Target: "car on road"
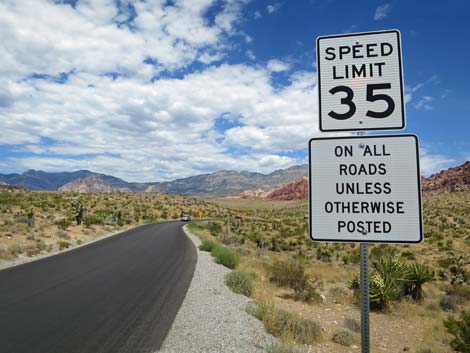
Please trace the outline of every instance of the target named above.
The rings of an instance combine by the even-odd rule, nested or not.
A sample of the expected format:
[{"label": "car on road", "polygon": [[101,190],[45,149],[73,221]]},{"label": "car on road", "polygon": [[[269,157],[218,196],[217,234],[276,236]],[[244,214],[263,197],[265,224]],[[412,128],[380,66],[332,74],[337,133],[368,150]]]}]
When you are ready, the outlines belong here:
[{"label": "car on road", "polygon": [[189,215],[185,215],[185,214],[181,216],[181,221],[191,221],[191,217]]}]

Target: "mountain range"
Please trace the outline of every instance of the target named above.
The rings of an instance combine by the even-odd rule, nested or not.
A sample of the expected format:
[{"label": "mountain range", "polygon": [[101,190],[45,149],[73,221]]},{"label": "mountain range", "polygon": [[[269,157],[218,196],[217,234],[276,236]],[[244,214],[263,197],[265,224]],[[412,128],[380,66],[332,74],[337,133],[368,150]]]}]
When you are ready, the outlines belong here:
[{"label": "mountain range", "polygon": [[[145,183],[127,182],[119,178],[109,175],[96,173],[86,170],[72,172],[50,173],[41,171],[29,170],[21,174],[0,174],[0,183],[22,187],[31,190],[58,190],[64,192],[159,192],[207,197],[215,197],[238,196],[245,198],[279,200],[307,199],[308,193],[308,182],[306,178],[308,174],[308,165],[304,164],[282,169],[266,174],[243,171],[221,171],[163,182],[149,182]],[[434,174],[427,178],[422,177],[422,188],[424,193],[447,192],[466,190],[470,190],[470,161],[466,161],[463,165],[450,168]]]},{"label": "mountain range", "polygon": [[[151,191],[156,191],[168,193],[212,197],[221,197],[238,195],[247,189],[259,189],[270,190],[308,175],[308,165],[298,165],[283,169],[277,170],[269,174],[256,173],[244,171],[240,172],[234,171],[219,171],[214,173],[198,175],[166,182],[131,183],[110,175],[96,173],[86,170],[81,170],[73,172],[66,172],[50,173],[41,171],[29,170],[21,174],[0,174],[0,181],[12,185],[18,185],[30,190],[54,190],[84,192],[108,192],[129,190],[134,192]],[[97,178],[88,178],[93,176]]]}]

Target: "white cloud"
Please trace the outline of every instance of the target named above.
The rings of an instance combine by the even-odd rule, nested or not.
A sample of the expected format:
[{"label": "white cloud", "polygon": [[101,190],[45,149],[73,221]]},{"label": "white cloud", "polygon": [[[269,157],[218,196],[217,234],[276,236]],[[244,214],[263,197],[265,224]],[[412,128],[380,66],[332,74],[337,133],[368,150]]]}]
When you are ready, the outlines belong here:
[{"label": "white cloud", "polygon": [[262,16],[261,12],[257,10],[256,10],[253,15],[254,18],[257,19],[261,18]]},{"label": "white cloud", "polygon": [[[251,60],[256,60],[256,57],[252,50],[247,50],[245,54],[246,54],[247,58]],[[1,104],[1,95],[0,97],[0,106]]]},{"label": "white cloud", "polygon": [[444,169],[448,167],[453,163],[455,163],[455,160],[447,156],[441,155],[430,154],[425,148],[420,148],[420,164],[421,174],[427,176],[431,175]]},{"label": "white cloud", "polygon": [[421,96],[421,97],[417,102],[412,105],[417,109],[433,110],[434,108],[430,103],[434,100],[432,96]]},{"label": "white cloud", "polygon": [[[203,15],[216,0],[177,1],[174,6],[166,5],[167,1],[135,2],[136,18],[128,24],[130,14],[119,12],[114,1],[80,1],[75,9],[69,5],[36,0],[16,2],[12,0],[0,2],[0,50],[0,115],[2,122],[0,145],[21,153],[0,157],[0,171],[19,171],[30,168],[56,171],[86,169],[112,174],[131,181],[165,180],[223,169],[231,169],[267,172],[302,162],[294,158],[284,156],[283,152],[304,149],[309,138],[318,133],[314,72],[292,72],[289,63],[272,59],[267,65],[231,65],[220,63],[226,56],[232,36],[245,36],[238,26],[245,0],[225,0],[210,26]],[[272,86],[272,72],[290,71],[290,86],[277,87]],[[228,113],[236,118],[238,125],[219,132],[214,124]],[[164,74],[177,69],[183,70],[196,61],[203,65],[198,71],[182,74],[175,78]],[[256,59],[252,50],[246,50],[246,56],[252,60]],[[67,79],[57,80],[61,73],[69,73]],[[32,74],[51,75],[33,78]],[[115,78],[108,73],[120,73]],[[151,64],[143,62],[151,57]]]},{"label": "white cloud", "polygon": [[0,77],[13,78],[33,73],[56,74],[73,70],[97,74],[113,71],[137,72],[141,67],[143,60],[149,57],[156,61],[160,69],[173,69],[183,67],[196,60],[200,52],[209,46],[222,48],[226,37],[236,34],[236,24],[239,20],[244,0],[226,0],[221,12],[216,16],[214,25],[209,26],[202,15],[215,0],[180,1],[174,6],[167,6],[164,0],[145,2],[141,1],[133,3],[138,14],[132,25],[137,29],[132,30],[127,26],[119,26],[114,22],[118,12],[114,1],[79,1],[75,9],[67,4],[60,5],[44,0],[29,1],[5,1],[0,3],[0,48],[3,54],[0,60]]},{"label": "white cloud", "polygon": [[279,60],[275,59],[273,59],[268,61],[267,66],[268,70],[272,71],[273,72],[277,72],[288,71],[290,68],[290,64],[286,62]]},{"label": "white cloud", "polygon": [[[16,159],[8,165],[17,167],[62,170],[86,168],[115,174],[130,180],[155,180],[179,177],[221,169],[272,170],[298,163],[295,159],[277,156],[278,152],[304,148],[309,137],[317,131],[316,112],[316,97],[313,86],[315,81],[313,72],[292,75],[292,85],[281,89],[274,89],[270,83],[270,70],[242,65],[222,65],[188,75],[183,79],[164,79],[145,84],[134,78],[113,78],[81,73],[73,74],[65,84],[44,80],[23,81],[16,90],[33,93],[20,95],[11,107],[1,113],[5,120],[0,140],[0,144],[25,144],[25,148],[38,156]],[[225,140],[221,143],[217,142],[214,127],[215,119],[227,112],[239,116],[243,127],[229,129],[221,134]],[[232,148],[249,148],[254,151],[248,155],[238,155],[228,152]],[[269,168],[258,166],[256,161],[262,159],[273,162]],[[66,157],[81,154],[96,155],[85,159]],[[41,138],[47,138],[58,142],[50,146],[43,143]],[[41,156],[46,153],[53,154],[54,158]]]},{"label": "white cloud", "polygon": [[381,20],[388,16],[391,10],[391,4],[387,4],[389,3],[385,4],[384,4],[377,7],[374,14],[374,20],[377,21]]},{"label": "white cloud", "polygon": [[267,5],[266,9],[269,15],[270,14],[277,12],[280,8],[282,6],[278,3],[273,4]]}]

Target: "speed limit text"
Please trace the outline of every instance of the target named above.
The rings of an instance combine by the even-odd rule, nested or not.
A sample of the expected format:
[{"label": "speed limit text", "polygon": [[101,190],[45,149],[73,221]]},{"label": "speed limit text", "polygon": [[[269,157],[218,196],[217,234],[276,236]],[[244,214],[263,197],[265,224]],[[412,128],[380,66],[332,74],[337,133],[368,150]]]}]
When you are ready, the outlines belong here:
[{"label": "speed limit text", "polygon": [[[394,50],[392,45],[386,41],[381,43],[369,43],[365,45],[361,44],[349,45],[331,46],[326,48],[324,59],[329,61],[336,60],[344,60],[386,57],[391,55]],[[386,61],[380,62],[356,64],[332,65],[332,78],[336,80],[340,79],[375,77],[381,77],[383,73],[383,69],[386,64]]]}]

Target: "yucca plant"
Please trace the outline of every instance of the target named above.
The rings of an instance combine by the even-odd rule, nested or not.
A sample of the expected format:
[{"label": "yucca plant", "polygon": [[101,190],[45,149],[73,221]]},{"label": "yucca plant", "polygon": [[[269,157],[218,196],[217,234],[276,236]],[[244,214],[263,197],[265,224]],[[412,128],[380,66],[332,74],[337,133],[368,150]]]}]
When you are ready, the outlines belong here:
[{"label": "yucca plant", "polygon": [[420,263],[416,263],[409,266],[407,270],[407,280],[405,283],[405,294],[408,295],[417,302],[423,302],[425,295],[422,287],[425,283],[434,279],[434,270],[429,266],[425,264]]},{"label": "yucca plant", "polygon": [[385,256],[378,259],[374,266],[376,271],[382,278],[387,289],[390,293],[392,300],[397,300],[401,299],[404,294],[404,284],[407,280],[407,269],[406,265],[397,258],[394,258],[389,256]]}]

